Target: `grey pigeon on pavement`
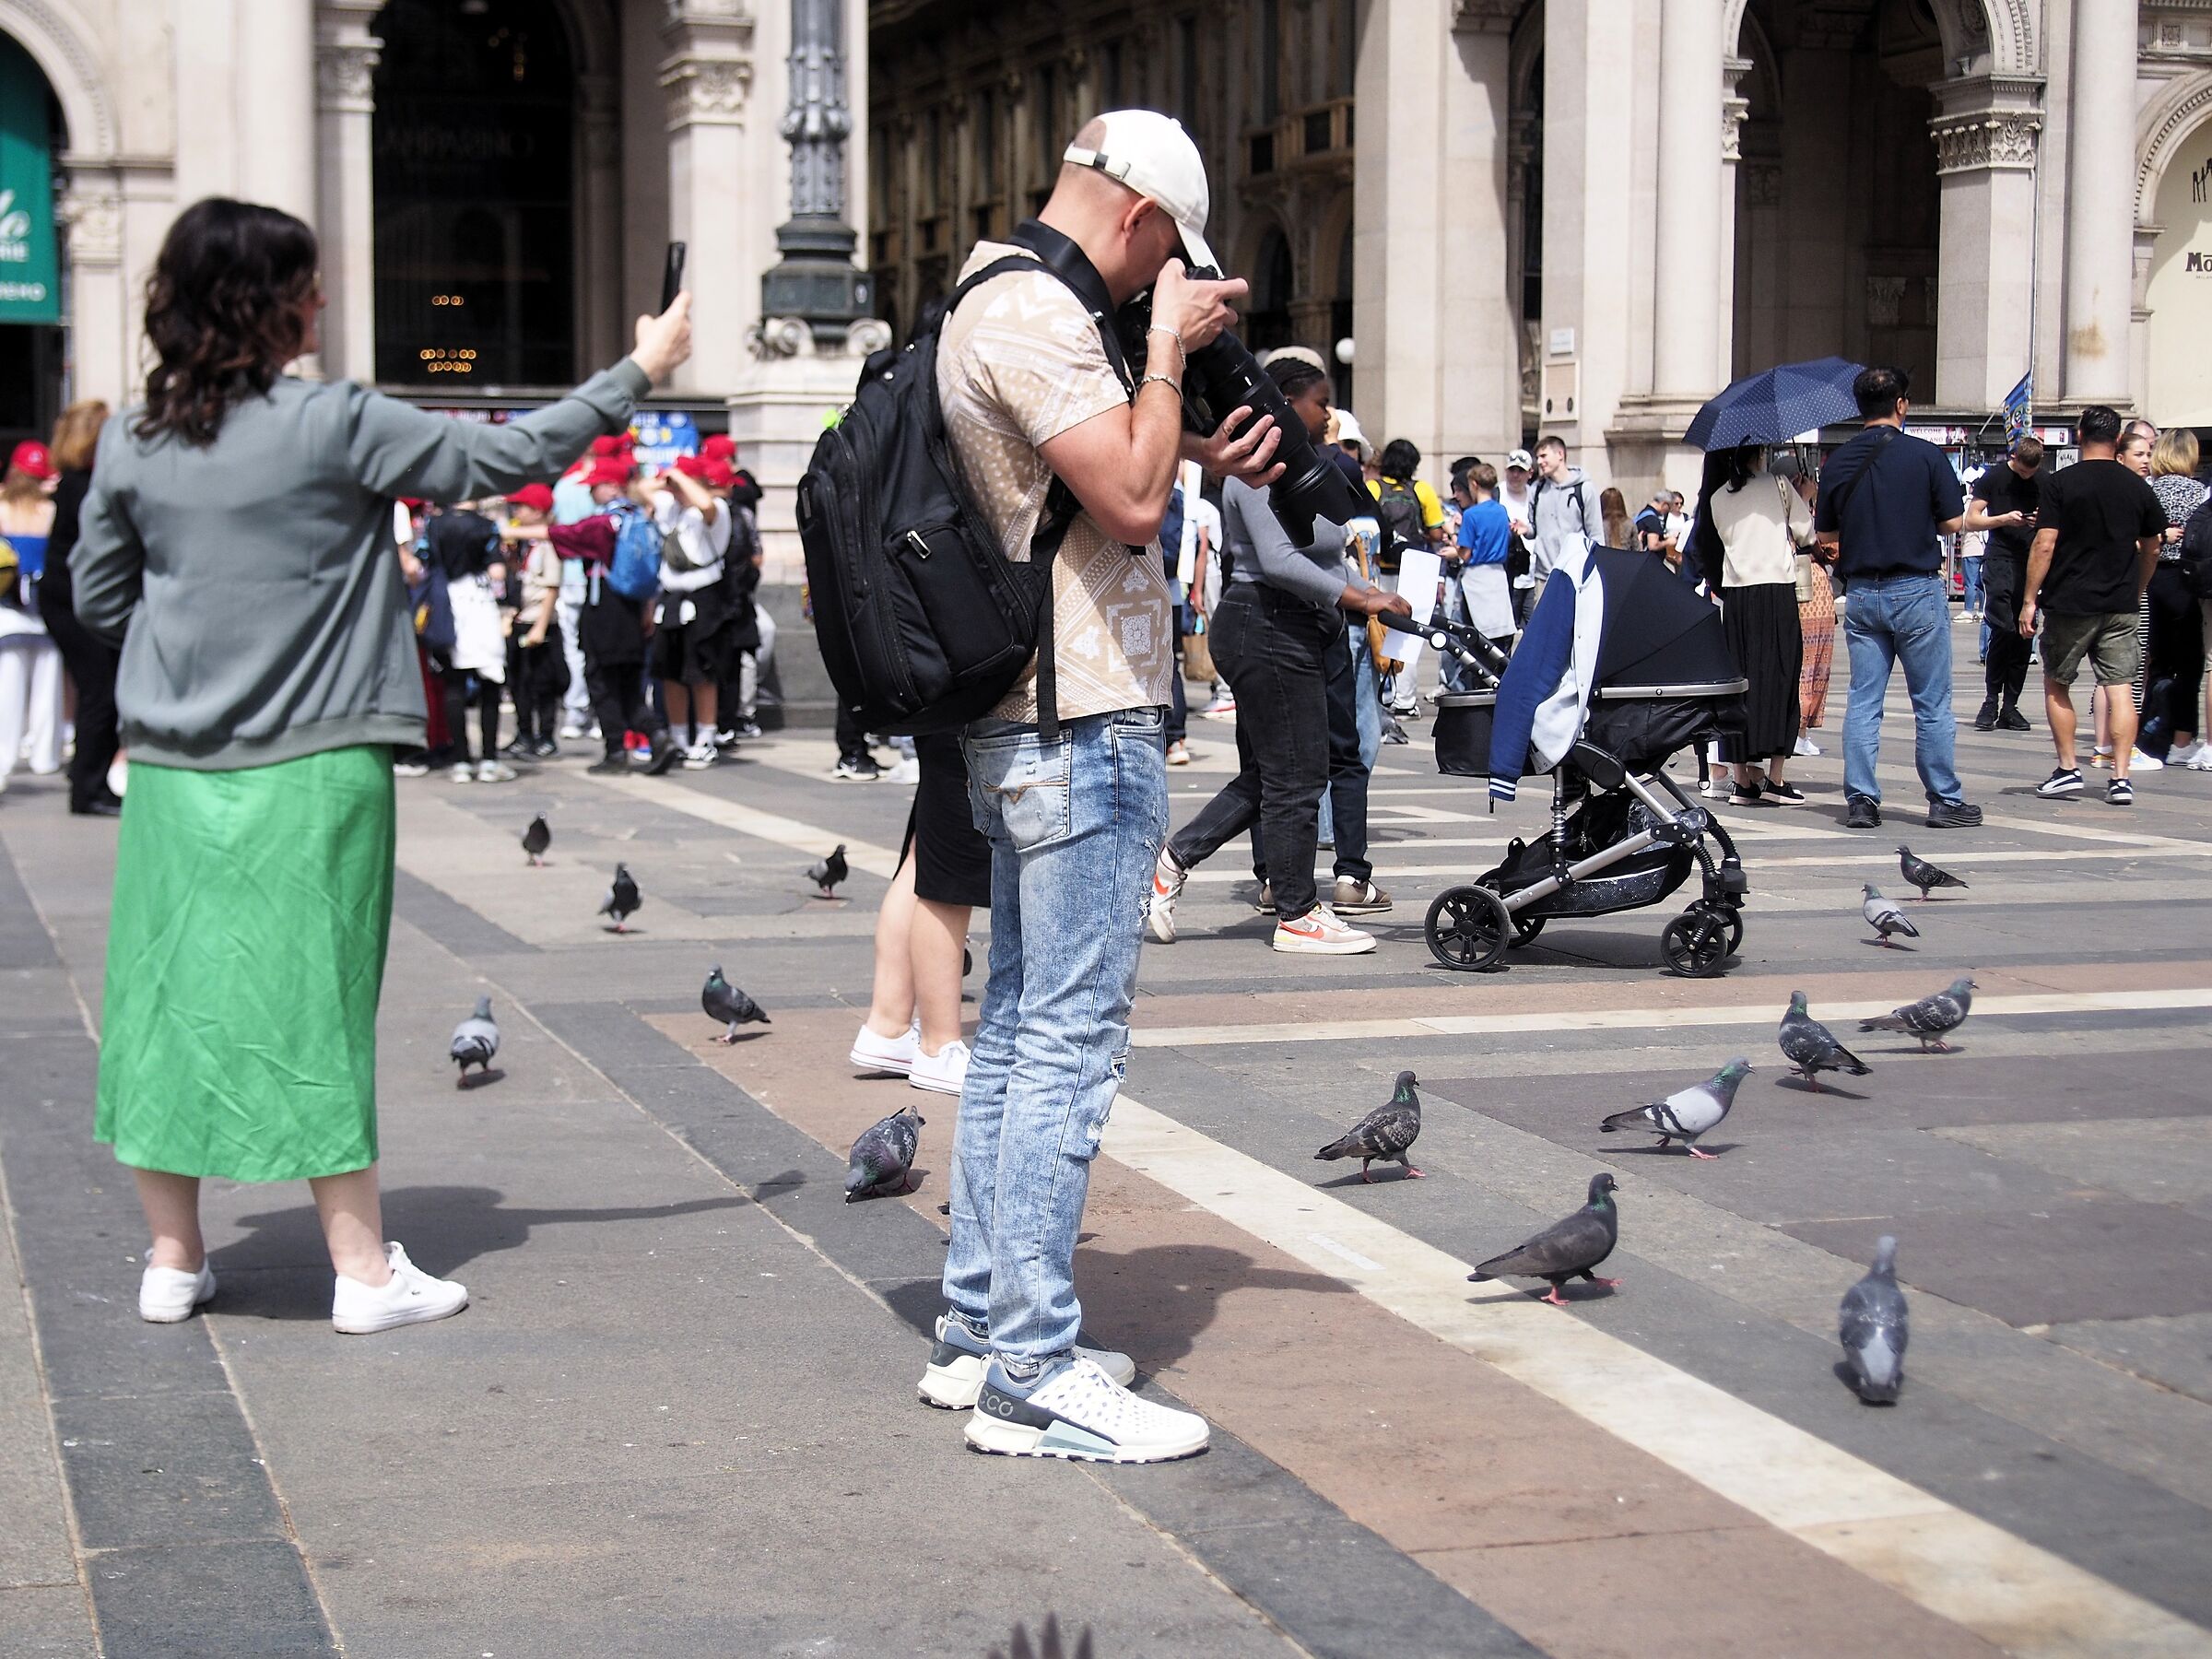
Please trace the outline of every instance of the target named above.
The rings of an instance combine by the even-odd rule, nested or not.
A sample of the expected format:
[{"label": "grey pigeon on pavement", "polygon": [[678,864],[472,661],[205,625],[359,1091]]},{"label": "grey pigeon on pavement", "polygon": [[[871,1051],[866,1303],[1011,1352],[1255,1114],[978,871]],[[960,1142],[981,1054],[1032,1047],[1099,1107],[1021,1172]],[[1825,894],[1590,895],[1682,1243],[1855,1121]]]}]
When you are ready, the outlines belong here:
[{"label": "grey pigeon on pavement", "polygon": [[489,996],[478,997],[473,1014],[459,1023],[453,1035],[450,1054],[459,1069],[456,1082],[466,1088],[468,1068],[472,1064],[479,1068],[479,1076],[488,1071],[500,1045],[500,1032],[492,1017]]},{"label": "grey pigeon on pavement", "polygon": [[1733,1058],[1712,1079],[1666,1097],[1663,1101],[1609,1115],[1602,1122],[1601,1132],[1639,1131],[1659,1135],[1659,1147],[1665,1148],[1674,1140],[1683,1141],[1685,1150],[1695,1159],[1710,1159],[1714,1155],[1700,1151],[1693,1142],[1720,1124],[1729,1114],[1739,1083],[1752,1069],[1747,1058]]},{"label": "grey pigeon on pavement", "polygon": [[1950,1053],[1952,1047],[1942,1039],[1961,1025],[1971,1011],[1971,993],[1977,986],[1970,977],[1957,978],[1946,990],[1898,1008],[1889,1015],[1862,1019],[1861,1031],[1895,1031],[1917,1037],[1924,1052]]},{"label": "grey pigeon on pavement", "polygon": [[1883,946],[1892,947],[1890,935],[1900,934],[1916,939],[1920,936],[1916,927],[1894,901],[1887,898],[1870,883],[1864,886],[1863,915],[1869,925],[1875,928]]},{"label": "grey pigeon on pavement", "polygon": [[912,1105],[877,1122],[857,1138],[851,1150],[845,1183],[845,1203],[869,1197],[904,1194],[911,1190],[911,1165],[918,1148],[920,1128],[926,1123]]},{"label": "grey pigeon on pavement", "polygon": [[806,871],[807,878],[815,883],[818,890],[817,896],[825,899],[835,898],[835,887],[845,881],[849,874],[845,844],[841,841],[827,857]]},{"label": "grey pigeon on pavement", "polygon": [[1906,881],[1919,889],[1920,899],[1924,902],[1930,890],[1936,888],[1967,888],[1969,884],[1953,875],[1913,854],[1908,845],[1899,845],[1900,874]]},{"label": "grey pigeon on pavement", "polygon": [[1372,1182],[1368,1164],[1376,1159],[1399,1161],[1406,1178],[1420,1178],[1424,1172],[1410,1164],[1408,1151],[1421,1130],[1421,1110],[1415,1074],[1409,1070],[1398,1073],[1391,1100],[1366,1115],[1343,1136],[1315,1153],[1316,1160],[1334,1160],[1355,1157],[1360,1158],[1362,1181]]},{"label": "grey pigeon on pavement", "polygon": [[624,933],[626,918],[641,907],[641,896],[625,864],[618,863],[607,897],[598,912],[614,918],[614,933]]},{"label": "grey pigeon on pavement", "polygon": [[771,1024],[770,1018],[747,994],[729,983],[718,964],[712,967],[701,992],[701,1008],[711,1018],[726,1025],[726,1032],[714,1041],[735,1044],[740,1025],[752,1023]]},{"label": "grey pigeon on pavement", "polygon": [[549,846],[551,838],[549,827],[544,816],[541,814],[535,816],[522,837],[522,845],[530,866],[536,866],[541,864],[543,855]]},{"label": "grey pigeon on pavement", "polygon": [[1820,1091],[1816,1073],[1825,1070],[1843,1072],[1853,1076],[1867,1076],[1871,1068],[1840,1043],[1828,1028],[1809,1016],[1806,993],[1794,990],[1780,1028],[1779,1044],[1784,1056],[1813,1090]]},{"label": "grey pigeon on pavement", "polygon": [[1559,1291],[1564,1281],[1577,1276],[1612,1289],[1622,1281],[1597,1277],[1593,1270],[1609,1255],[1617,1243],[1618,1217],[1612,1195],[1618,1185],[1611,1173],[1601,1172],[1591,1179],[1585,1206],[1512,1250],[1484,1262],[1468,1277],[1471,1283],[1506,1277],[1534,1277],[1547,1281],[1552,1288],[1543,1300],[1560,1306],[1568,1305]]},{"label": "grey pigeon on pavement", "polygon": [[1839,1311],[1840,1337],[1855,1390],[1865,1404],[1895,1404],[1902,1382],[1902,1363],[1908,1338],[1908,1311],[1905,1297],[1895,1281],[1896,1238],[1885,1235],[1878,1241],[1876,1256],[1868,1273],[1844,1294]]}]

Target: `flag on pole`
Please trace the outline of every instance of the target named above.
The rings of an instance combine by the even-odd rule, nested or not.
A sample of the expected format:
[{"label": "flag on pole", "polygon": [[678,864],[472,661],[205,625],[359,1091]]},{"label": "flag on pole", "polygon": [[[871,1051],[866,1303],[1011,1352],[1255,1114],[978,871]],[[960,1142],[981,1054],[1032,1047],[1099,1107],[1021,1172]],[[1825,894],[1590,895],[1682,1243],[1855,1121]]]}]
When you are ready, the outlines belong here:
[{"label": "flag on pole", "polygon": [[2027,434],[2031,425],[2031,412],[2033,394],[2033,380],[2031,371],[2023,377],[2006,395],[2005,406],[2008,446]]}]

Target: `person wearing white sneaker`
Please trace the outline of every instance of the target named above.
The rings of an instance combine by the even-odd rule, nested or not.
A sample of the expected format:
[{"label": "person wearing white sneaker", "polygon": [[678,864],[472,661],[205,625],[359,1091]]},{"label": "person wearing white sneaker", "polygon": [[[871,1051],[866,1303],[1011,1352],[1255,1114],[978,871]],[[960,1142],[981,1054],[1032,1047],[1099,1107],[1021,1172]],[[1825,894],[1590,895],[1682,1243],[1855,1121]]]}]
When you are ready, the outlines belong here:
[{"label": "person wearing white sneaker", "polygon": [[[959,1319],[947,1313],[938,1317],[935,1329],[935,1342],[918,1386],[918,1397],[924,1403],[943,1409],[964,1410],[973,1406],[984,1382],[990,1358],[988,1345]],[[1126,1387],[1134,1382],[1136,1368],[1128,1355],[1113,1351],[1094,1349],[1077,1343],[1073,1351],[1076,1357],[1094,1362],[1117,1386]]]},{"label": "person wearing white sneaker", "polygon": [[965,1430],[966,1442],[976,1450],[1006,1455],[1047,1457],[1116,1464],[1149,1464],[1188,1457],[1206,1450],[1210,1430],[1204,1418],[1138,1398],[1080,1350],[1028,1382],[1017,1382],[995,1359],[990,1365]]},{"label": "person wearing white sneaker", "polygon": [[[422,745],[426,712],[417,641],[392,539],[390,502],[405,493],[451,502],[492,495],[559,471],[597,434],[625,430],[644,394],[689,356],[688,295],[637,326],[634,354],[550,405],[503,426],[451,421],[350,382],[300,380],[283,368],[318,349],[319,252],[311,228],[280,209],[214,197],[189,206],[169,228],[147,287],[146,334],[158,351],[143,410],[106,428],[71,560],[78,620],[121,651],[116,700],[132,764],[115,863],[93,1137],[132,1171],[151,1239],[139,1289],[143,1317],[175,1324],[215,1294],[199,1216],[200,1182],[309,1182],[335,1272],[334,1322],[342,1329],[381,1328],[457,1312],[467,1292],[420,1274],[384,1236],[378,1172],[377,1015],[393,908],[395,827],[393,751]],[[239,594],[252,594],[252,627],[240,627]],[[228,291],[235,304],[210,311],[207,295]]]},{"label": "person wearing white sneaker", "polygon": [[968,799],[966,766],[956,736],[934,734],[914,739],[919,780],[897,872],[877,912],[871,1006],[849,1057],[856,1068],[907,1076],[916,1088],[958,1096],[965,1075],[969,1050],[961,1038],[961,987],[967,933],[973,910],[990,906],[990,847],[974,824]]},{"label": "person wearing white sneaker", "polygon": [[1371,953],[1377,948],[1376,936],[1345,924],[1328,905],[1318,904],[1301,917],[1279,920],[1271,941],[1273,949],[1281,953],[1337,956]]}]

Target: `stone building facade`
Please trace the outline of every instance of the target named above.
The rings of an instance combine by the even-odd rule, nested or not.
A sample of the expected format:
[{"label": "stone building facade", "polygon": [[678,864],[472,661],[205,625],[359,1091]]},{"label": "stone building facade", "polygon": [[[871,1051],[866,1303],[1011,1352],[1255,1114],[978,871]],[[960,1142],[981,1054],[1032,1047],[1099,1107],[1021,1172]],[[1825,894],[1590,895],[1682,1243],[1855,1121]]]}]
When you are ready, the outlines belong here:
[{"label": "stone building facade", "polygon": [[[1253,287],[1248,336],[1322,351],[1371,434],[1408,437],[1439,460],[1558,430],[1590,471],[1634,488],[1691,465],[1676,440],[1695,405],[1737,371],[1829,352],[1907,365],[1926,416],[1976,429],[2030,370],[2043,409],[2104,399],[2212,429],[2212,355],[2194,348],[2212,321],[2212,8],[2194,0],[1105,0],[1069,8],[1015,0],[0,0],[0,55],[17,53],[46,88],[64,313],[57,325],[0,323],[0,429],[35,430],[66,394],[132,395],[141,279],[173,214],[211,191],[270,200],[317,225],[330,303],[319,372],[365,379],[439,405],[524,403],[613,358],[656,291],[665,240],[686,240],[700,305],[697,355],[670,398],[737,432],[771,488],[793,482],[823,415],[848,395],[860,353],[908,326],[973,242],[1032,212],[1076,124],[1097,108],[1143,102],[1178,113],[1200,139],[1215,184],[1215,247]],[[764,308],[763,277],[802,255],[836,288],[840,223],[813,199],[837,179],[859,254],[843,289],[877,316],[854,325]],[[794,211],[791,135],[806,139],[806,200]],[[791,569],[790,529],[771,512],[777,560]]]}]

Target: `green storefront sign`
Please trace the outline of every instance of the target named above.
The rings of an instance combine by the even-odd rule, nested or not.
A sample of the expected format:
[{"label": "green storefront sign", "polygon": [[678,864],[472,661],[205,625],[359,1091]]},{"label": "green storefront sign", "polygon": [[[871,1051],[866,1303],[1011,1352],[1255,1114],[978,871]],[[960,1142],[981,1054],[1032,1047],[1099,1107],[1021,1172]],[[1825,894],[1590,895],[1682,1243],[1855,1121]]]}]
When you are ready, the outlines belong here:
[{"label": "green storefront sign", "polygon": [[56,324],[61,316],[48,117],[49,88],[37,66],[17,43],[0,35],[0,324]]}]

